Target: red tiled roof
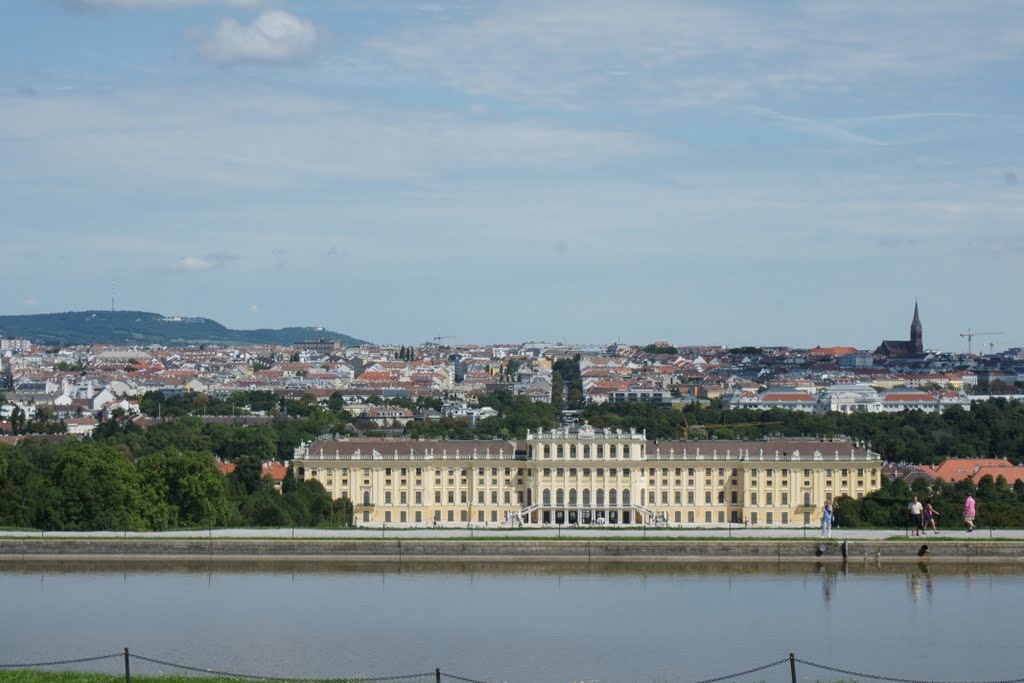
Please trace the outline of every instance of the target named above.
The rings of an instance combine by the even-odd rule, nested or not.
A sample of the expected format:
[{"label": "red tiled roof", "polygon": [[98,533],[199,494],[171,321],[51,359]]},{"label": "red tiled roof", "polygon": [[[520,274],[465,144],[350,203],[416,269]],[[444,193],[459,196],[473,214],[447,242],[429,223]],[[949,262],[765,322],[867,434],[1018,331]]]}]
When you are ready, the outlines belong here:
[{"label": "red tiled roof", "polygon": [[283,481],[287,472],[287,467],[282,463],[274,461],[274,462],[263,463],[262,476],[270,476],[274,481],[278,482]]},{"label": "red tiled roof", "polygon": [[770,392],[763,395],[760,400],[763,401],[793,401],[816,402],[817,398],[814,396],[800,392]]},{"label": "red tiled roof", "polygon": [[[274,461],[263,463],[261,477],[270,476],[274,481],[279,482],[283,480],[287,472],[287,467],[282,463]],[[235,471],[236,467],[235,463],[223,462],[218,461],[216,464],[217,469],[225,476],[230,474]]]},{"label": "red tiled roof", "polygon": [[998,466],[994,467],[980,467],[971,478],[977,485],[983,477],[990,474],[994,480],[998,480],[1000,476],[1004,477],[1011,486],[1018,480],[1024,481],[1024,467],[1012,466],[1008,467],[1004,466]]},{"label": "red tiled roof", "polygon": [[[938,478],[948,482],[955,482],[974,477],[975,473],[982,469],[991,470],[995,469],[1008,470],[1016,469],[1009,460],[1002,458],[998,459],[986,458],[950,458],[935,466],[922,466],[917,469],[929,471]],[[1012,483],[1008,475],[1004,475]]]}]

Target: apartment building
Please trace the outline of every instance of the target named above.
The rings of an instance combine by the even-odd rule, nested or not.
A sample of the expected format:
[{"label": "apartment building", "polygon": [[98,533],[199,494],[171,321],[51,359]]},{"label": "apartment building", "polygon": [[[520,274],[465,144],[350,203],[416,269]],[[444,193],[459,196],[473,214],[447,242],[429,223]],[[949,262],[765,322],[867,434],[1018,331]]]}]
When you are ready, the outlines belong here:
[{"label": "apartment building", "polygon": [[650,442],[643,433],[581,426],[529,432],[525,441],[456,441],[383,439],[321,440],[296,448],[293,465],[299,479],[318,479],[333,497],[352,499],[358,524],[379,525],[485,524],[489,525],[598,524],[625,525],[715,525],[728,523],[773,526],[794,526],[815,523],[823,501],[841,496],[860,497],[881,487],[881,457],[861,444],[840,440],[774,438],[755,441],[722,440]]}]

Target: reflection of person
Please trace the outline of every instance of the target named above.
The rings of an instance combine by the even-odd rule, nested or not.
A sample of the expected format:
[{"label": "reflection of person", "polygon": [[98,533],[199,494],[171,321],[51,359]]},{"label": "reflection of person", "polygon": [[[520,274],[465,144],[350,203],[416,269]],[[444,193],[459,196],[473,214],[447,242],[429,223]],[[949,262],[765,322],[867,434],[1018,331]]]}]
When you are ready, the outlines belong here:
[{"label": "reflection of person", "polygon": [[914,496],[912,501],[908,507],[911,519],[911,524],[914,536],[919,536],[923,529],[924,528],[922,515],[923,511],[923,506],[919,501],[917,496]]},{"label": "reflection of person", "polygon": [[821,534],[823,538],[830,538],[833,513],[831,503],[832,502],[827,499],[822,509],[821,528]]},{"label": "reflection of person", "polygon": [[823,598],[826,603],[830,602],[837,582],[837,578],[834,574],[830,574],[822,567],[821,572],[822,580]]},{"label": "reflection of person", "polygon": [[934,509],[932,499],[928,499],[925,505],[924,512],[924,523],[926,528],[929,523],[936,534],[938,533],[935,517],[940,514]]},{"label": "reflection of person", "polygon": [[971,532],[976,529],[974,521],[976,514],[976,507],[974,498],[968,493],[964,503],[963,516],[968,532]]},{"label": "reflection of person", "polygon": [[911,574],[909,577],[909,589],[914,602],[916,603],[920,602],[921,594],[921,585],[920,576],[917,574]]}]

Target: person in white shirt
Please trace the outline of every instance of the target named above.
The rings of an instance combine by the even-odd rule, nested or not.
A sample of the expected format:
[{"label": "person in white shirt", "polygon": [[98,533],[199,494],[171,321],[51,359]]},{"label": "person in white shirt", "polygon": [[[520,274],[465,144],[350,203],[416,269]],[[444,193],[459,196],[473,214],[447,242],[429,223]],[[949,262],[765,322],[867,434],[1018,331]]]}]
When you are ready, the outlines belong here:
[{"label": "person in white shirt", "polygon": [[923,506],[919,501],[917,496],[913,496],[913,500],[908,507],[911,518],[911,524],[914,536],[919,536],[923,531]]}]

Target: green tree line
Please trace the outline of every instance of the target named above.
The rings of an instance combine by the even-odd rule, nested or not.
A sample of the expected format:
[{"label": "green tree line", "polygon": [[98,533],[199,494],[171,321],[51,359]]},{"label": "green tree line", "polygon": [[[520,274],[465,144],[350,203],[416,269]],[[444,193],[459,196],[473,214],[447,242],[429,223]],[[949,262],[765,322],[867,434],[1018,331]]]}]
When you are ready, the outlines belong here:
[{"label": "green tree line", "polygon": [[918,478],[910,485],[899,479],[884,479],[881,489],[860,499],[841,497],[835,501],[835,524],[841,528],[889,528],[904,529],[910,527],[909,504],[915,494],[922,503],[930,499],[938,514],[936,521],[939,529],[963,530],[965,526],[962,518],[963,504],[968,493],[976,497],[978,526],[988,528],[1024,528],[1024,482],[1018,481],[1010,483],[1003,477],[995,478],[987,474],[976,486],[970,478],[956,483],[939,482],[929,483],[925,478]]},{"label": "green tree line", "polygon": [[[722,427],[690,431],[690,438],[750,439],[772,434],[788,436],[845,436],[866,442],[886,460],[916,464],[934,464],[948,457],[1006,457],[1016,462],[1024,462],[1024,403],[997,399],[976,403],[968,411],[955,406],[939,414],[910,411],[895,413],[828,413],[822,416],[786,410],[727,410],[690,405],[681,411],[667,409],[651,404],[588,405],[581,416],[596,427],[645,429],[649,439],[662,440],[682,439],[687,425],[726,425]],[[747,427],[728,427],[729,423],[774,422],[779,424]]]},{"label": "green tree line", "polygon": [[[916,464],[934,464],[948,457],[1006,457],[1016,463],[1024,463],[1024,404],[999,398],[974,404],[969,411],[955,406],[938,415],[911,410],[895,413],[829,413],[823,416],[784,410],[730,410],[692,405],[678,411],[647,403],[609,404],[590,404],[583,408],[581,418],[596,427],[644,430],[650,440],[678,440],[688,433],[690,439],[756,439],[771,435],[794,437],[827,437],[844,436],[867,443],[886,460]],[[527,429],[550,428],[560,424],[563,402],[537,403],[502,391],[481,396],[479,404],[493,407],[501,413],[498,417],[483,419],[474,430],[463,420],[444,419],[433,423],[410,422],[404,432],[412,437],[463,439],[496,437],[509,439],[524,438]],[[772,422],[761,426],[734,426],[730,423]],[[555,394],[560,397],[561,375],[556,373]]]},{"label": "green tree line", "polygon": [[261,477],[262,461],[253,455],[241,455],[235,462],[235,470],[227,477],[218,470],[210,451],[181,450],[173,445],[132,458],[113,443],[72,441],[57,443],[29,439],[17,445],[0,445],[0,526],[54,530],[129,530],[140,531],[237,526],[334,526],[351,524],[351,510],[334,506],[323,486],[317,481],[298,482],[292,476],[286,477],[282,493],[276,491],[270,477]]}]

